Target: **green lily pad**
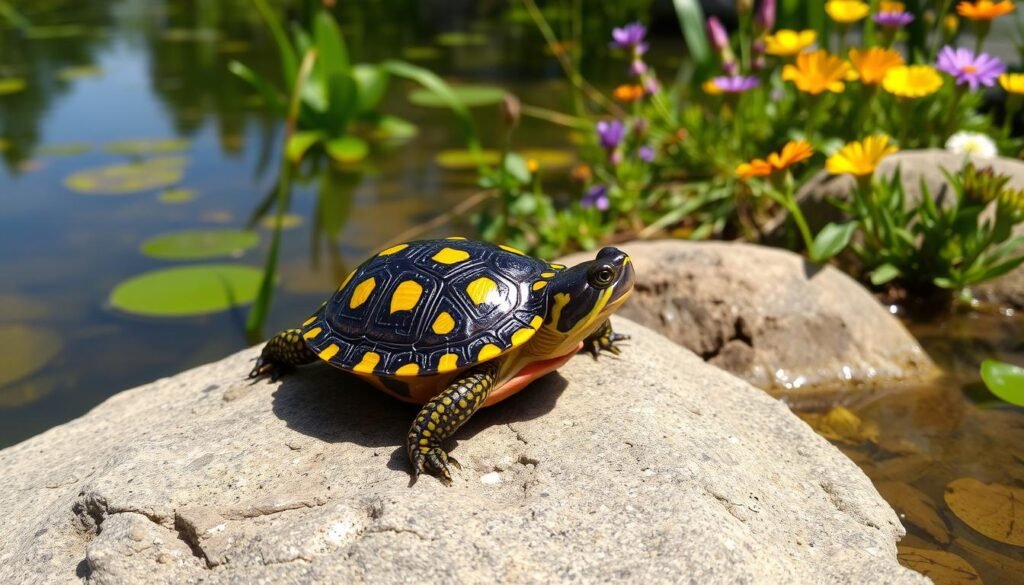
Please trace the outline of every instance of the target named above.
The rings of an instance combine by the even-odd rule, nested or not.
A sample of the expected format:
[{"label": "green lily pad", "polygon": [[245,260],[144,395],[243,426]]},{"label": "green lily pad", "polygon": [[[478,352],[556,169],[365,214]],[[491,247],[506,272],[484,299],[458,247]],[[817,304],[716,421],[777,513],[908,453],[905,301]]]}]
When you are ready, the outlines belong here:
[{"label": "green lily pad", "polygon": [[79,66],[71,66],[60,69],[56,74],[57,78],[63,81],[71,81],[84,78],[97,77],[103,75],[103,69],[94,65],[83,65]]},{"label": "green lily pad", "polygon": [[575,155],[570,151],[554,149],[540,148],[532,148],[518,151],[521,156],[528,160],[536,160],[541,169],[565,168],[573,165],[576,161]]},{"label": "green lily pad", "polygon": [[114,141],[105,145],[103,149],[109,153],[136,156],[149,156],[176,153],[186,151],[191,147],[191,143],[188,139],[178,138],[171,138],[167,139],[145,139]]},{"label": "green lily pad", "polygon": [[[300,226],[304,223],[303,217],[297,214],[287,213],[282,216],[281,229],[285,230],[293,229]],[[272,230],[276,228],[276,215],[270,215],[263,218],[260,223],[262,227]]]},{"label": "green lily pad", "polygon": [[26,80],[19,78],[2,78],[0,81],[0,96],[17,93],[23,91],[26,87]]},{"label": "green lily pad", "polygon": [[439,58],[442,54],[441,50],[435,47],[429,46],[415,46],[405,48],[402,53],[403,57],[408,60],[431,60]]},{"label": "green lily pad", "polygon": [[0,386],[22,379],[40,370],[61,352],[63,344],[61,339],[54,331],[41,327],[18,324],[0,325],[0,347],[5,348],[0,354]]},{"label": "green lily pad", "polygon": [[175,157],[164,157],[133,163],[112,165],[79,171],[65,179],[65,186],[77,193],[95,195],[125,195],[169,186],[180,181],[183,175],[187,159]]},{"label": "green lily pad", "polygon": [[479,164],[494,165],[499,163],[501,159],[501,153],[495,150],[481,150],[479,160],[475,157],[471,151],[463,149],[447,149],[439,152],[435,157],[435,161],[440,167],[451,170],[458,170],[475,169]]},{"label": "green lily pad", "polygon": [[1024,368],[995,360],[984,360],[981,367],[981,376],[989,390],[998,397],[1006,402],[1019,406],[1024,406]]},{"label": "green lily pad", "polygon": [[168,204],[180,204],[190,202],[198,197],[198,192],[192,189],[180,188],[173,188],[162,191],[158,198],[161,203]]},{"label": "green lily pad", "polygon": [[[476,107],[500,103],[507,92],[503,88],[487,85],[468,85],[452,85],[451,90],[459,100],[467,107]],[[425,88],[419,88],[411,92],[408,96],[409,101],[415,105],[423,107],[448,108],[447,102],[435,93]]]},{"label": "green lily pad", "polygon": [[486,35],[478,33],[460,32],[449,32],[440,34],[435,37],[435,42],[441,46],[454,47],[482,46],[487,44],[488,40]]},{"label": "green lily pad", "polygon": [[122,282],[111,292],[110,305],[116,309],[134,314],[157,317],[182,317],[208,314],[225,310],[249,303],[256,297],[263,275],[261,270],[248,266],[224,264],[177,267],[151,271]]},{"label": "green lily pad", "polygon": [[70,143],[64,144],[43,145],[37,149],[36,154],[42,156],[72,156],[81,154],[91,151],[91,146],[86,143]]},{"label": "green lily pad", "polygon": [[143,254],[155,258],[167,260],[193,260],[220,257],[237,257],[259,243],[259,237],[255,232],[229,229],[215,229],[211,230],[189,230],[160,235],[149,239],[142,244],[140,249]]}]

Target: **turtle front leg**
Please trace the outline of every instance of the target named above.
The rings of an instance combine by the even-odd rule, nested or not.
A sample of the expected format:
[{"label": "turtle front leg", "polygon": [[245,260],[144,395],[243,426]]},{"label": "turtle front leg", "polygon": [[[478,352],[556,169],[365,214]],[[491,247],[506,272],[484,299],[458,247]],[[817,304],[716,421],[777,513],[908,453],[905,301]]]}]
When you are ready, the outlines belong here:
[{"label": "turtle front leg", "polygon": [[584,350],[590,352],[596,361],[602,350],[616,355],[620,355],[620,350],[615,344],[619,341],[624,341],[629,339],[628,335],[616,333],[613,331],[610,320],[605,320],[603,324],[588,337],[584,341]]},{"label": "turtle front leg", "polygon": [[269,340],[265,346],[253,369],[249,374],[249,378],[257,379],[269,375],[274,382],[295,366],[308,364],[317,361],[317,356],[309,348],[302,337],[302,330],[297,328],[282,331]]},{"label": "turtle front leg", "polygon": [[452,480],[448,465],[461,469],[461,465],[443,449],[442,443],[467,421],[485,401],[497,378],[499,366],[492,360],[474,368],[452,382],[447,388],[424,405],[413,422],[407,436],[407,452],[413,468],[413,484],[422,472],[438,477],[445,485],[450,485]]}]

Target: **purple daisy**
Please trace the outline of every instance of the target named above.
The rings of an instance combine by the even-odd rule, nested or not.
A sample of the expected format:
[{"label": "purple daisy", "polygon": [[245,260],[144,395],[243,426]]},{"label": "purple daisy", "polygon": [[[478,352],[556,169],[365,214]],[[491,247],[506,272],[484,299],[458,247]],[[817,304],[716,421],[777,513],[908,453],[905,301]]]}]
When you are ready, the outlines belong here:
[{"label": "purple daisy", "polygon": [[980,86],[993,87],[998,77],[1007,70],[1005,64],[997,58],[984,53],[976,55],[968,49],[946,46],[940,51],[937,61],[937,68],[953,76],[958,85],[968,85],[971,90],[975,90]]},{"label": "purple daisy", "polygon": [[648,146],[642,146],[638,151],[638,155],[641,160],[648,163],[653,161],[655,157],[655,151],[652,147]]},{"label": "purple daisy", "polygon": [[583,207],[594,207],[603,212],[609,208],[610,202],[607,193],[608,189],[606,185],[598,184],[593,186],[585,193],[580,202]]},{"label": "purple daisy", "polygon": [[759,81],[756,77],[750,76],[733,75],[731,76],[722,76],[713,78],[714,85],[723,92],[736,94],[748,91],[759,85]]},{"label": "purple daisy", "polygon": [[880,27],[894,29],[904,27],[914,20],[914,15],[905,11],[891,11],[889,12],[882,12],[876,13],[873,17],[874,20]]},{"label": "purple daisy", "polygon": [[618,119],[609,121],[599,121],[596,125],[596,130],[598,134],[600,145],[604,148],[610,150],[615,149],[623,139],[625,132],[625,125]]},{"label": "purple daisy", "polygon": [[613,40],[610,46],[625,49],[631,49],[637,54],[644,54],[649,46],[643,42],[647,31],[645,26],[637,21],[618,28],[613,28],[612,34]]}]

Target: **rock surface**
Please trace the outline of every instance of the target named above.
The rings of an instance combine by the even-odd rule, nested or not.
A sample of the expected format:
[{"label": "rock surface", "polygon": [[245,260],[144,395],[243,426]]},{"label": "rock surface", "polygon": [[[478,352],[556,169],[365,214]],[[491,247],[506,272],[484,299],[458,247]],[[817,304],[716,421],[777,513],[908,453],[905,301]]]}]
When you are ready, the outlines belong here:
[{"label": "rock surface", "polygon": [[584,581],[731,583],[927,583],[927,579],[897,565],[895,541],[904,533],[896,517],[858,468],[774,399],[638,325],[619,318],[615,326],[634,337],[619,359],[580,357],[508,401],[477,414],[459,433],[453,451],[465,466],[449,489],[427,476],[411,488],[402,439],[415,411],[322,364],[309,366],[274,384],[242,381],[257,350],[247,350],[216,363],[116,395],[85,416],[0,453],[0,583],[144,583],[455,582],[506,583]]},{"label": "rock surface", "polygon": [[[954,172],[963,166],[964,157],[944,150],[931,149],[899,152],[883,160],[876,171],[876,177],[889,178],[899,166],[906,193],[908,206],[921,199],[920,183],[922,178],[932,196],[942,200],[943,188],[949,189],[943,170]],[[855,183],[850,176],[834,176],[822,171],[806,183],[797,195],[812,227],[815,231],[830,221],[842,221],[839,212],[826,201],[830,198],[844,199],[852,190]],[[1004,276],[971,288],[973,292],[980,300],[1024,310],[1024,267],[1020,267]],[[970,157],[971,161],[980,168],[990,167],[996,172],[1010,177],[1009,186],[1016,189],[1024,189],[1024,161],[1005,158],[989,158]],[[1024,224],[1015,230],[1015,234],[1024,234]]]},{"label": "rock surface", "polygon": [[[904,379],[926,379],[938,374],[935,366],[905,328],[869,292],[837,269],[812,266],[796,254],[780,249],[737,243],[668,240],[628,243],[621,246],[634,260],[638,279],[633,298],[619,313],[658,331],[703,357],[706,361],[734,373],[757,387],[795,399],[809,398],[825,391],[865,388]],[[581,253],[563,259],[568,265],[590,257],[592,253]]]}]

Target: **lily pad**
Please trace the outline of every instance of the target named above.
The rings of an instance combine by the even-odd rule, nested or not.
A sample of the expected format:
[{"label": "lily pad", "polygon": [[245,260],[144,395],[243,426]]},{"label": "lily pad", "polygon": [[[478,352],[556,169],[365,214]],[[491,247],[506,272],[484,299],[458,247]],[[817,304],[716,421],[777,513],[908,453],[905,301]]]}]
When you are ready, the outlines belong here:
[{"label": "lily pad", "polygon": [[487,36],[479,33],[457,32],[450,32],[440,34],[435,37],[435,42],[441,46],[452,47],[457,47],[480,46],[486,45],[488,41]]},{"label": "lily pad", "polygon": [[946,485],[944,499],[949,507],[959,519],[976,531],[991,539],[1004,543],[1024,547],[1024,504],[1024,489],[994,483],[986,484],[974,478],[967,477],[955,480]]},{"label": "lily pad", "polygon": [[54,332],[43,327],[20,324],[0,325],[0,347],[5,348],[0,354],[0,386],[22,379],[40,370],[61,352],[63,344],[60,337]]},{"label": "lily pad", "polygon": [[439,58],[442,54],[441,50],[435,47],[429,46],[415,46],[405,48],[402,53],[403,57],[408,60],[431,60]]},{"label": "lily pad", "polygon": [[481,150],[479,160],[473,155],[472,151],[461,149],[449,149],[440,151],[435,158],[436,164],[443,168],[453,170],[460,170],[473,169],[477,168],[478,164],[495,165],[499,163],[501,159],[501,153],[495,150]]},{"label": "lily pad", "polygon": [[125,140],[110,142],[104,146],[104,150],[110,153],[137,156],[148,156],[168,154],[186,151],[191,147],[191,143],[188,139],[178,138],[168,138],[166,139],[145,139]]},{"label": "lily pad", "polygon": [[148,272],[122,282],[111,292],[110,305],[116,309],[134,314],[157,317],[182,317],[209,314],[250,303],[256,297],[263,275],[261,270],[248,266],[224,264],[204,265],[169,268]]},{"label": "lily pad", "polygon": [[938,543],[947,545],[950,541],[949,531],[945,521],[937,514],[935,502],[927,495],[906,483],[886,481],[875,482],[875,487],[883,497],[901,516],[908,523],[922,530]]},{"label": "lily pad", "polygon": [[192,189],[180,188],[173,188],[162,191],[158,197],[160,202],[166,204],[180,204],[190,202],[198,197],[198,192]]},{"label": "lily pad", "polygon": [[79,66],[72,66],[63,68],[57,71],[57,78],[63,81],[71,81],[84,78],[97,77],[102,76],[103,69],[94,65],[83,65]]},{"label": "lily pad", "polygon": [[63,144],[43,145],[36,150],[36,154],[42,156],[72,156],[86,153],[91,150],[91,146],[86,143],[69,143]]},{"label": "lily pad", "polygon": [[180,181],[183,175],[187,159],[174,157],[164,157],[133,163],[112,165],[80,171],[73,174],[65,180],[65,186],[78,193],[94,195],[126,195],[169,186]]},{"label": "lily pad", "polygon": [[518,151],[521,156],[528,160],[532,159],[536,161],[541,169],[547,168],[551,169],[558,168],[564,168],[572,166],[576,162],[576,157],[572,152],[564,150],[540,148],[532,148]]},{"label": "lily pad", "polygon": [[23,91],[27,85],[24,79],[18,78],[2,78],[0,81],[0,96],[17,93]]},{"label": "lily pad", "polygon": [[983,361],[981,368],[981,376],[986,385],[991,392],[1004,401],[1017,406],[1024,406],[1024,368],[1000,361],[988,359]]},{"label": "lily pad", "polygon": [[[304,223],[303,217],[297,214],[287,213],[282,216],[281,229],[285,230],[293,229],[300,226]],[[268,215],[262,219],[260,223],[264,228],[272,230],[276,228],[276,216],[272,215]]]},{"label": "lily pad", "polygon": [[229,229],[215,229],[211,230],[189,230],[160,235],[152,238],[143,243],[140,248],[141,252],[150,257],[167,260],[193,260],[220,257],[237,257],[259,243],[259,237],[255,232]]},{"label": "lily pad", "polygon": [[414,138],[419,132],[418,127],[412,123],[396,116],[384,115],[379,120],[373,131],[374,138],[385,140],[402,141]]},{"label": "lily pad", "polygon": [[955,554],[943,551],[903,546],[898,546],[898,559],[901,564],[918,572],[932,579],[935,583],[943,585],[980,585],[982,581],[976,569],[961,557]]},{"label": "lily pad", "polygon": [[0,138],[0,152],[4,152],[8,150],[10,147],[10,142],[4,139]]},{"label": "lily pad", "polygon": [[[503,88],[487,85],[452,85],[451,90],[459,101],[467,107],[475,107],[496,104],[501,102],[507,92]],[[423,107],[447,108],[448,104],[444,99],[434,92],[424,88],[419,88],[409,93],[408,98],[412,104]]]}]

